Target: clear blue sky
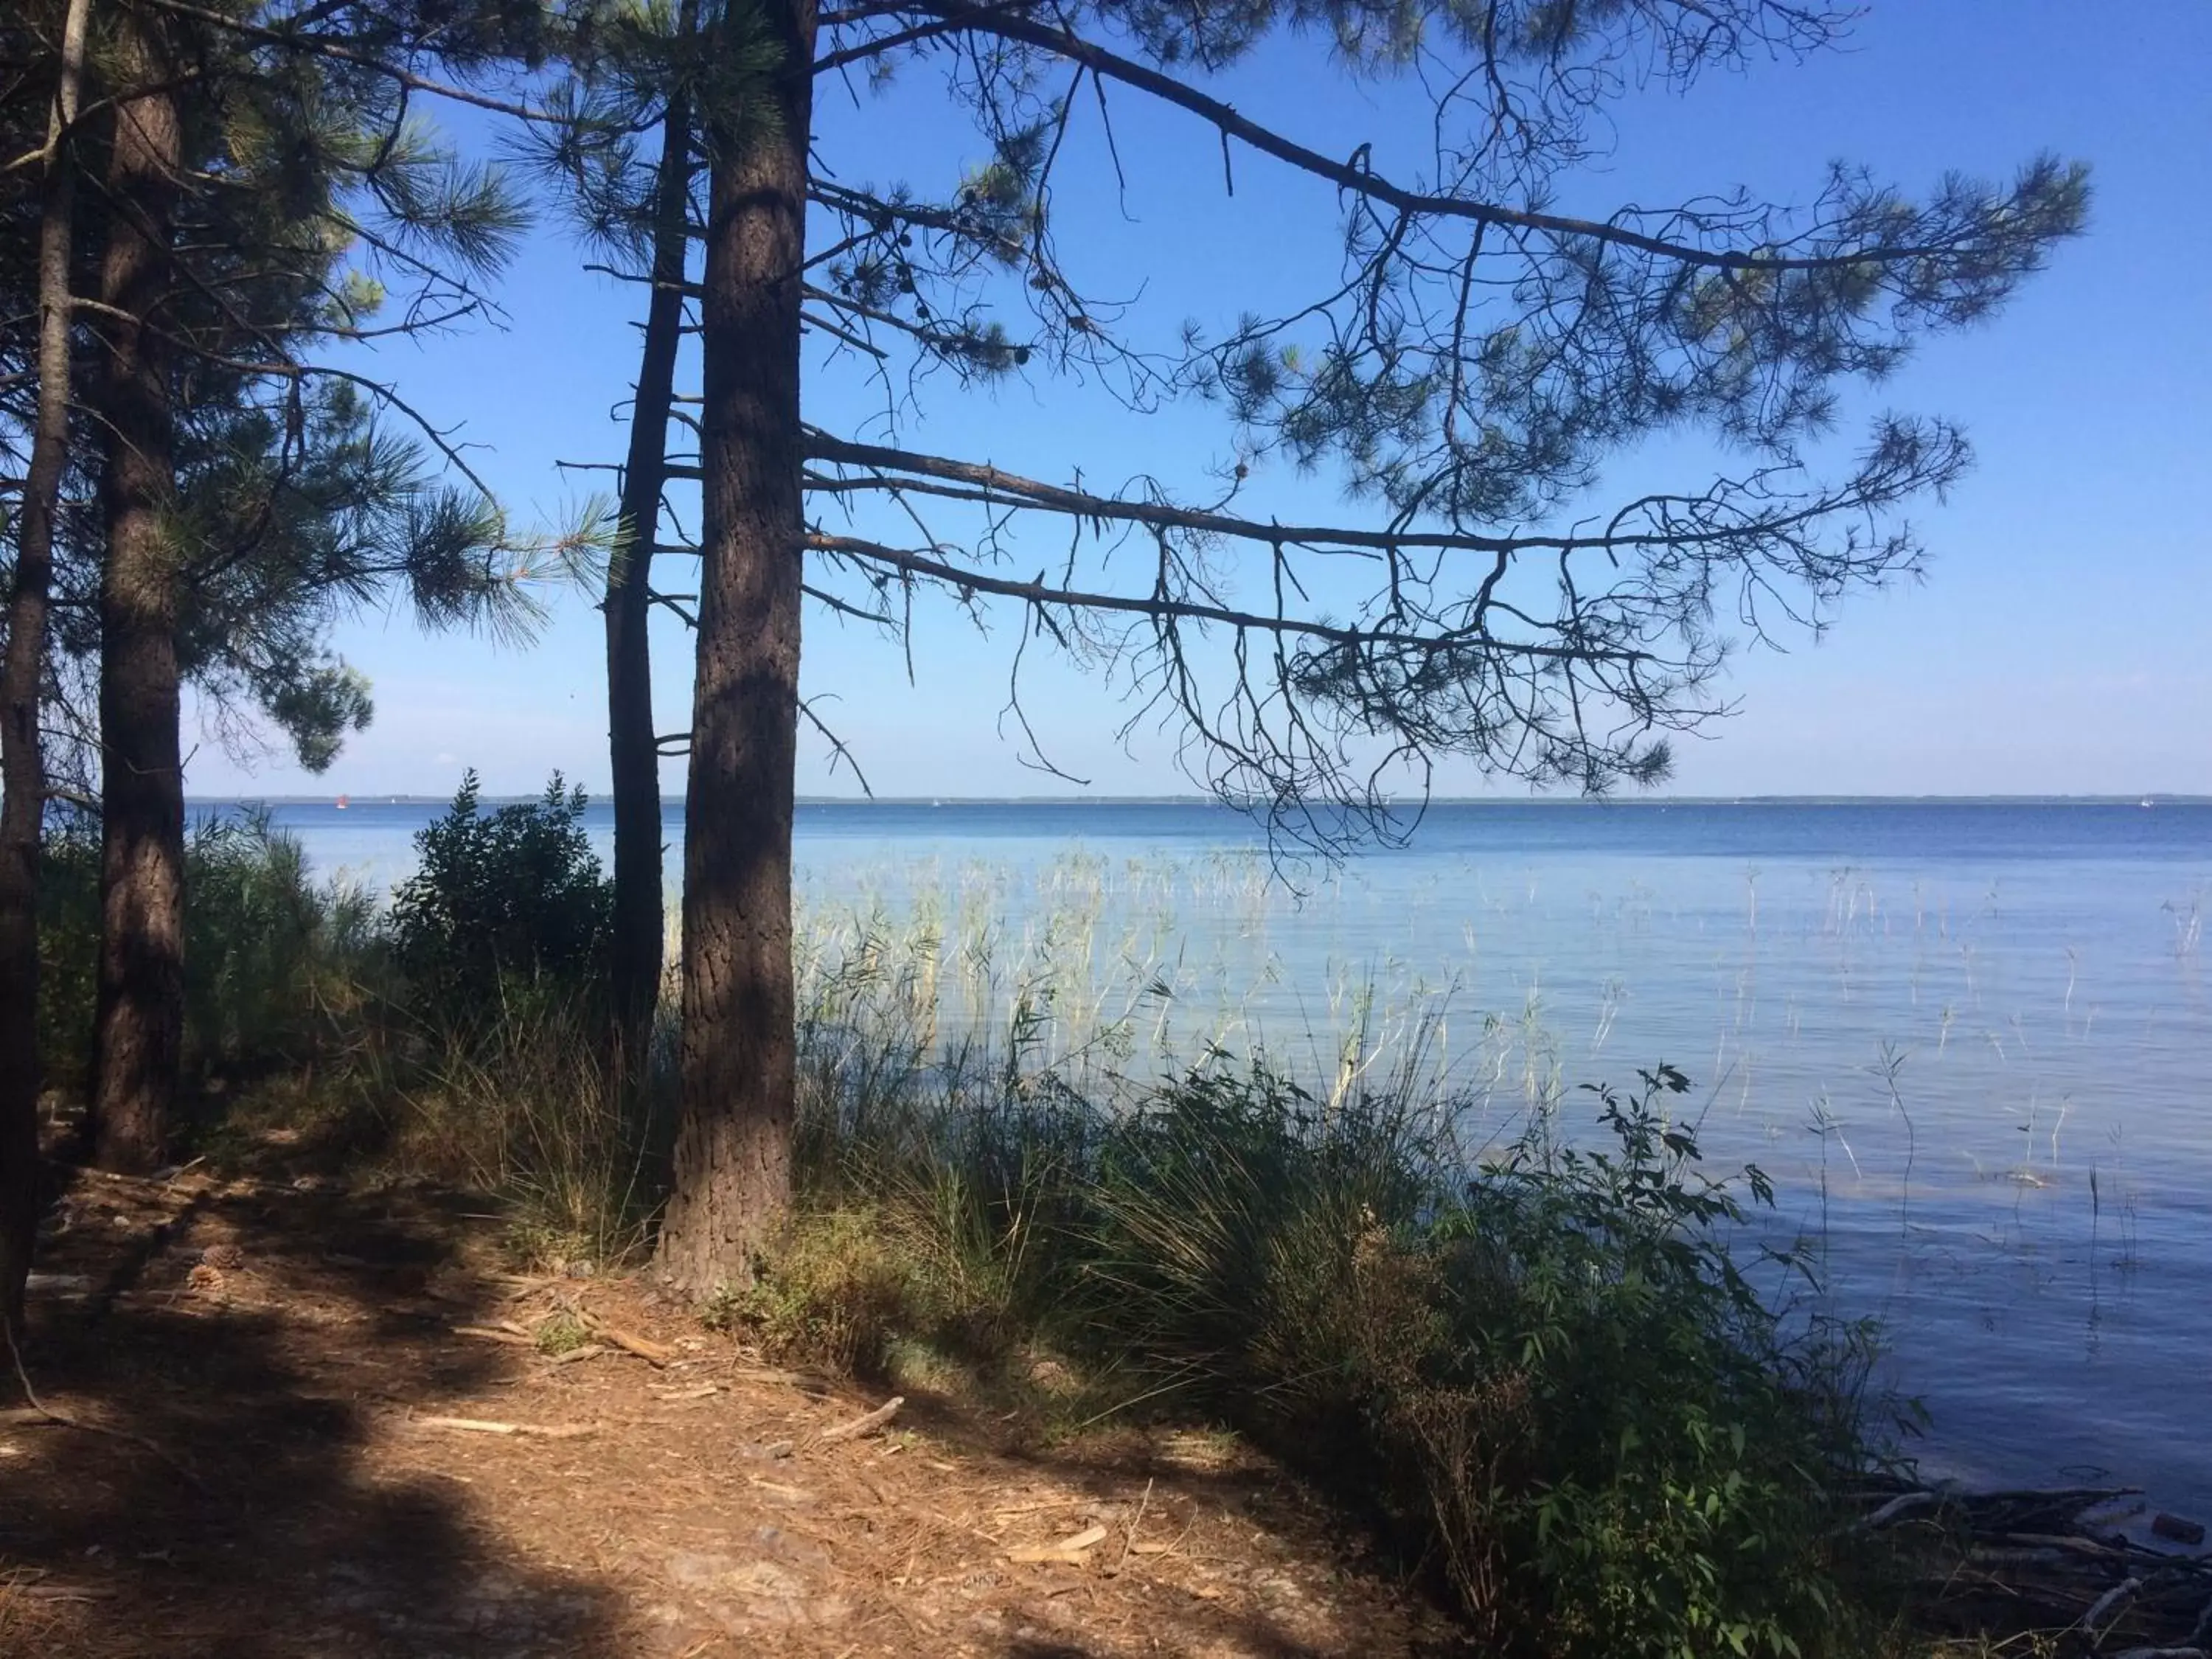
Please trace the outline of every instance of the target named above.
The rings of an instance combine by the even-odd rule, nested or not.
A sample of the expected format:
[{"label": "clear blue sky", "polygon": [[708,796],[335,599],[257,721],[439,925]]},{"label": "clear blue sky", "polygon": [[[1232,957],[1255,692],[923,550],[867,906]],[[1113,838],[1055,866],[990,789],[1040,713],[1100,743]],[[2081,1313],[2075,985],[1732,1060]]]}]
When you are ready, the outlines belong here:
[{"label": "clear blue sky", "polygon": [[[1824,643],[1740,658],[1730,684],[1741,712],[1680,746],[1679,793],[2212,793],[2212,536],[2198,501],[2212,446],[2212,222],[2197,209],[2212,171],[2212,3],[2179,0],[2093,8],[2067,0],[1875,0],[1844,52],[1705,80],[1685,96],[1643,94],[1618,107],[1612,159],[1568,184],[1560,207],[1589,214],[1740,185],[1772,200],[1803,201],[1831,159],[1861,162],[1916,191],[1948,168],[1999,177],[2045,149],[2094,167],[2093,222],[1990,326],[1931,341],[1861,412],[1881,406],[1947,415],[1965,425],[1981,459],[1962,488],[1914,513],[1936,556],[1927,583],[1853,600]],[[494,793],[534,791],[555,767],[599,792],[607,780],[600,620],[582,596],[567,595],[534,648],[417,635],[404,618],[372,617],[343,629],[341,650],[374,682],[377,718],[321,780],[276,759],[242,768],[207,737],[188,767],[192,794],[443,793],[472,764]],[[1060,185],[1061,245],[1097,290],[1134,295],[1163,335],[1187,315],[1218,327],[1335,269],[1338,226],[1329,191],[1241,155],[1236,197],[1224,196],[1217,143],[1192,121],[1115,94],[1115,134],[1130,184],[1123,216],[1092,105],[1078,115]],[[502,290],[510,326],[382,352],[375,368],[477,445],[479,469],[523,509],[556,519],[592,484],[557,476],[553,460],[618,458],[623,433],[610,417],[633,374],[638,290],[580,272],[579,250],[553,225],[536,234]],[[884,794],[1054,793],[998,731],[1007,651],[940,613],[917,635],[913,687],[899,654],[867,631],[810,615],[804,678]],[[1200,407],[1133,420],[1083,391],[1048,382],[966,393],[939,380],[896,427],[898,441],[1046,477],[1109,482],[1146,471],[1200,492],[1200,468],[1231,448],[1218,412]],[[1417,88],[1350,82],[1308,46],[1269,46],[1218,89],[1241,108],[1339,155],[1372,140],[1378,169],[1413,172],[1426,115]],[[883,98],[821,88],[817,139],[848,178],[941,192],[979,149],[924,71]],[[1046,672],[1030,688],[1053,757],[1106,793],[1183,792],[1170,734],[1140,731],[1122,750],[1115,707],[1073,672]],[[853,432],[881,404],[849,369],[832,366],[809,380],[809,417]],[[656,638],[659,725],[680,729],[688,707],[689,641],[672,623]],[[1675,444],[1623,461],[1619,480],[1700,483],[1720,457]],[[1328,483],[1263,475],[1247,504],[1288,516],[1329,507]],[[850,793],[811,734],[802,748],[801,791]],[[1449,793],[1484,788],[1471,770],[1439,779]]]}]

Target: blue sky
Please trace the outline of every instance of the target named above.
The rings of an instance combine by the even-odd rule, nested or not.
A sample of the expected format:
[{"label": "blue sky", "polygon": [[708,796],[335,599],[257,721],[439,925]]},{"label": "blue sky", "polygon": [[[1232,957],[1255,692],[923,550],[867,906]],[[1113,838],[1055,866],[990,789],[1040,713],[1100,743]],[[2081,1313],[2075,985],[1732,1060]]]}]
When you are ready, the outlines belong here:
[{"label": "blue sky", "polygon": [[[1740,657],[1729,685],[1741,711],[1679,748],[1679,793],[2212,793],[2212,538],[2194,496],[2212,447],[2212,222],[2191,210],[2212,172],[2212,107],[2201,82],[2212,55],[2212,7],[2193,0],[2092,9],[2063,0],[1876,0],[1842,52],[1703,80],[1686,95],[1643,94],[1618,106],[1611,159],[1565,186],[1559,205],[1585,214],[1741,185],[1774,200],[1804,200],[1832,159],[1860,162],[1915,191],[1949,169],[2001,177],[2042,149],[2093,164],[2092,226],[1990,326],[1928,342],[1905,372],[1855,408],[1938,412],[1966,427],[1980,463],[1948,502],[1914,513],[1936,556],[1927,583],[1853,599],[1824,642]],[[398,616],[349,623],[338,645],[374,682],[378,717],[320,780],[274,759],[244,767],[209,737],[188,767],[193,794],[443,793],[472,764],[494,793],[533,791],[555,767],[599,791],[606,780],[600,622],[584,596],[565,595],[532,648],[420,635]],[[1337,224],[1329,191],[1240,155],[1235,198],[1224,195],[1218,145],[1194,122],[1115,94],[1115,140],[1130,183],[1124,215],[1092,105],[1077,118],[1060,187],[1062,246],[1097,290],[1133,295],[1161,332],[1188,316],[1218,326],[1336,269]],[[580,271],[583,255],[556,225],[534,235],[503,289],[508,327],[383,350],[374,368],[475,444],[477,466],[523,512],[558,520],[594,484],[552,464],[617,458],[623,431],[611,417],[633,374],[638,291]],[[810,615],[804,678],[882,794],[1054,793],[1000,731],[1009,636],[981,639],[951,615],[935,615],[917,634],[912,686],[902,656],[869,632]],[[897,441],[1046,477],[1113,481],[1146,471],[1196,492],[1232,441],[1218,411],[1198,407],[1133,419],[1085,390],[1047,382],[967,392],[939,380],[896,423]],[[1413,172],[1425,116],[1418,88],[1351,81],[1299,42],[1271,45],[1216,90],[1333,155],[1371,140],[1378,169]],[[817,140],[850,178],[942,191],[978,149],[925,73],[878,97],[821,88]],[[1031,713],[1053,758],[1104,793],[1182,792],[1170,733],[1146,729],[1117,744],[1118,712],[1094,681],[1049,668],[1030,684]],[[847,367],[827,363],[808,382],[810,418],[883,438],[880,401]],[[1613,484],[1700,483],[1722,457],[1675,440],[1623,459]],[[659,725],[679,729],[688,702],[689,641],[672,623],[656,638]],[[1328,479],[1256,477],[1252,506],[1345,518]],[[802,746],[802,791],[851,793],[811,736]],[[1481,793],[1484,781],[1468,769],[1439,777],[1447,793]]]}]

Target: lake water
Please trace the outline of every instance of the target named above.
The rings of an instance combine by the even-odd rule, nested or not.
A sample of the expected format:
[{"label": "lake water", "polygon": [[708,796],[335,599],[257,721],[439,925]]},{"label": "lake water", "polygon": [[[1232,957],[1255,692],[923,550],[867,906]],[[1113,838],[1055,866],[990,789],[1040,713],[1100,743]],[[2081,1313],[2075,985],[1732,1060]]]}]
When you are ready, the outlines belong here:
[{"label": "lake water", "polygon": [[[947,1018],[1006,1029],[1018,1005],[1047,1011],[1040,1042],[1075,1054],[1119,1031],[1119,1065],[1155,1071],[1206,1040],[1265,1046],[1329,1079],[1343,1030],[1364,1016],[1370,1065],[1419,1064],[1467,1095],[1473,1136],[1510,1135],[1532,1109],[1587,1120],[1583,1081],[1620,1082],[1662,1059],[1689,1073],[1711,1161],[1755,1161],[1777,1179],[1784,1216],[1820,1239],[1838,1311],[1879,1315],[1891,1329],[1893,1379],[1934,1413],[1929,1465],[1978,1481],[2045,1483],[2109,1474],[2200,1519],[2212,1512],[2212,1004],[2203,933],[2212,902],[2212,806],[1898,803],[1597,805],[1518,804],[1433,807],[1408,844],[1271,880],[1263,840],[1237,814],[1199,805],[816,805],[800,809],[797,852],[810,940],[828,957],[853,946],[857,915],[912,941],[917,915],[942,958]],[[426,805],[280,806],[319,868],[384,886],[405,873]]]}]

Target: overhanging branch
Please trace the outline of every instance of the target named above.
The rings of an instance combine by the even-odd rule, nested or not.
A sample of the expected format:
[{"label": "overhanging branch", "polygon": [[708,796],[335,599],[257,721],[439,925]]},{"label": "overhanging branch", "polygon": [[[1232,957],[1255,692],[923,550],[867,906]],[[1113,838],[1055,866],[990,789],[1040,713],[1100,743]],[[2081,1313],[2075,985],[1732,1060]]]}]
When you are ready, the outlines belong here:
[{"label": "overhanging branch", "polygon": [[1133,615],[1164,622],[1196,621],[1267,634],[1320,640],[1339,646],[1373,646],[1436,653],[1475,650],[1500,656],[1549,661],[1629,664],[1654,660],[1648,653],[1612,647],[1554,646],[1497,639],[1478,629],[1440,629],[1431,634],[1349,627],[1291,615],[1272,615],[1157,594],[1143,598],[1052,586],[1041,580],[1025,581],[998,576],[947,562],[935,553],[896,548],[860,538],[810,532],[803,542],[808,550],[859,559],[973,592],[1017,599],[1034,606]]},{"label": "overhanging branch", "polygon": [[1158,98],[1211,124],[1223,134],[1346,191],[1408,214],[1460,219],[1627,247],[1692,266],[1738,272],[1832,271],[1958,255],[1960,243],[1868,245],[1828,253],[1803,255],[1707,248],[1648,234],[1621,224],[1506,207],[1498,204],[1414,190],[1348,161],[1337,161],[1241,115],[1235,108],[1142,63],[1121,56],[1080,36],[1000,8],[964,8],[921,2],[912,9],[963,29],[1038,48]]}]

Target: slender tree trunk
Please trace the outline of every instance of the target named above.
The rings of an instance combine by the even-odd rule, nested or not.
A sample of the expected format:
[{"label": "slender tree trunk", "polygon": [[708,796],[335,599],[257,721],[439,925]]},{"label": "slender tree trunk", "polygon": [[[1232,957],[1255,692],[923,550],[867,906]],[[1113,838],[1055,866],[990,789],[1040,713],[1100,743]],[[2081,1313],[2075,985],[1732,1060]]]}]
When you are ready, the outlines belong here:
[{"label": "slender tree trunk", "polygon": [[672,1199],[659,1248],[662,1267],[675,1285],[696,1296],[749,1279],[756,1254],[787,1212],[795,1071],[790,884],[801,611],[800,310],[815,0],[765,0],[784,57],[775,82],[778,131],[732,155],[709,133],[712,156],[702,324],[702,574],[684,865],[682,1096]]},{"label": "slender tree trunk", "polygon": [[[692,139],[690,100],[680,93],[671,98],[664,118],[664,149],[658,173],[652,285],[623,477],[621,516],[623,542],[610,569],[605,605],[614,832],[614,905],[611,975],[617,1034],[625,1071],[641,1077],[658,1000],[665,951],[659,757],[653,716],[649,633],[653,552],[658,532],[677,357],[681,343]],[[696,24],[696,0],[686,0],[679,15],[679,34],[688,39]]]},{"label": "slender tree trunk", "polygon": [[26,1278],[35,1239],[38,1204],[38,1109],[41,1073],[37,1030],[39,963],[37,891],[46,781],[40,724],[55,522],[68,452],[71,372],[70,287],[74,220],[74,142],[89,9],[88,0],[71,0],[67,11],[45,167],[39,253],[39,394],[9,613],[7,649],[0,668],[0,1328],[21,1330]]},{"label": "slender tree trunk", "polygon": [[[168,289],[168,227],[176,187],[180,137],[173,94],[157,89],[129,98],[118,107],[107,189],[112,208],[101,282],[106,357],[98,397],[106,452],[100,500],[107,545],[101,590],[102,922],[92,1127],[95,1159],[107,1169],[149,1169],[161,1162],[178,1079],[183,1024],[184,817],[176,636],[180,580],[170,513],[174,491],[167,349],[153,323]],[[125,11],[117,37],[119,84],[160,88],[170,76],[157,25]]]}]

